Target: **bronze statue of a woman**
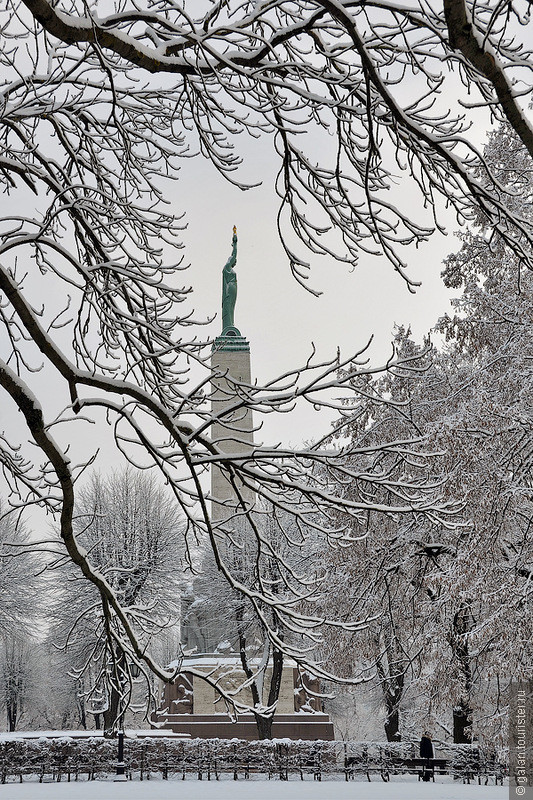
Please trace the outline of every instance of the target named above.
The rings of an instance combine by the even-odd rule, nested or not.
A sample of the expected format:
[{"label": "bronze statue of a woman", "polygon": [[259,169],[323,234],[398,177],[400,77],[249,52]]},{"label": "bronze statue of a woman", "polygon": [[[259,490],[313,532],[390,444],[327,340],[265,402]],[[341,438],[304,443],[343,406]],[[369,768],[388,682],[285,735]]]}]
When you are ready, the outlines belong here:
[{"label": "bronze statue of a woman", "polygon": [[237,295],[237,276],[234,270],[237,258],[237,238],[236,229],[235,225],[233,229],[232,248],[232,253],[223,269],[222,274],[222,336],[227,335],[241,335],[234,325],[234,312]]}]

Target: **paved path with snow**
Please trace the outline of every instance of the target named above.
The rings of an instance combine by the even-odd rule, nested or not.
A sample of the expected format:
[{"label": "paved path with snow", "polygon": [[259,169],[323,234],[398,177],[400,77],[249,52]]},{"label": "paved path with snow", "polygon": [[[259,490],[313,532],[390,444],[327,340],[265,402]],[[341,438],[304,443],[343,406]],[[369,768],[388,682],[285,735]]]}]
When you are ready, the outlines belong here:
[{"label": "paved path with snow", "polygon": [[121,784],[106,781],[47,783],[40,784],[27,782],[0,786],[0,800],[508,800],[508,787],[468,785],[448,783],[429,783],[405,781],[383,782],[358,782],[326,781],[320,783],[311,781],[230,781],[212,782],[188,780],[184,781],[151,780],[142,782],[134,781]]}]

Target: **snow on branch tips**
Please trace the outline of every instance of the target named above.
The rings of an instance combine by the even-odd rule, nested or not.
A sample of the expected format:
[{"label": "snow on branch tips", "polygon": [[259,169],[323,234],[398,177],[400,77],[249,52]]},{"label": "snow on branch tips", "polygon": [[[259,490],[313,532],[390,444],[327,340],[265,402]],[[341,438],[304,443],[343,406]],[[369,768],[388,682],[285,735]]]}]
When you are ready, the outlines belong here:
[{"label": "snow on branch tips", "polygon": [[[409,283],[401,247],[428,239],[443,206],[451,204],[462,221],[478,206],[496,224],[511,247],[530,267],[531,225],[510,213],[507,194],[483,160],[476,135],[482,106],[491,110],[485,125],[504,120],[513,127],[532,158],[533,132],[526,111],[531,98],[531,48],[527,32],[528,15],[518,7],[446,0],[441,8],[420,2],[402,4],[345,2],[318,0],[313,2],[227,3],[209,6],[205,14],[193,18],[179,2],[162,3],[141,12],[132,2],[104,16],[97,3],[52,3],[47,0],[9,1],[6,8],[6,36],[35,41],[30,49],[32,82],[20,81],[17,69],[17,47],[5,51],[4,60],[14,74],[4,85],[10,108],[25,108],[12,122],[9,138],[19,137],[12,155],[2,160],[5,173],[34,187],[41,176],[59,191],[63,184],[36,151],[25,159],[22,152],[38,119],[39,129],[53,128],[78,170],[91,172],[91,150],[102,146],[111,158],[122,151],[129,184],[155,186],[155,174],[168,172],[180,157],[200,150],[229,179],[239,184],[236,133],[274,135],[279,160],[280,230],[296,276],[305,282],[307,259],[290,244],[287,227],[292,227],[305,247],[354,263],[360,252],[383,252]],[[406,213],[396,187],[398,180],[418,194],[420,214]],[[118,191],[111,180],[97,187],[103,207],[106,193]],[[92,141],[87,150],[75,146],[81,135]],[[49,58],[36,56],[41,38]],[[436,221],[422,212],[424,207],[435,207]],[[96,133],[105,127],[107,145]]]},{"label": "snow on branch tips", "polygon": [[[384,255],[411,285],[403,248],[425,241],[440,224],[440,212],[451,205],[460,221],[482,214],[522,265],[533,268],[531,219],[516,212],[511,193],[475,139],[477,105],[489,106],[492,121],[510,120],[530,164],[530,128],[521,110],[529,102],[530,46],[520,39],[526,19],[484,2],[464,8],[452,1],[439,10],[422,3],[353,2],[336,0],[217,3],[195,19],[178,1],[106,3],[77,0],[6,0],[1,11],[0,179],[8,199],[0,223],[0,382],[6,407],[26,426],[20,436],[0,434],[0,461],[12,508],[40,504],[55,519],[63,552],[91,584],[102,607],[101,631],[119,694],[129,680],[132,662],[168,681],[176,676],[150,649],[149,626],[162,624],[148,605],[140,607],[101,565],[96,546],[85,545],[78,521],[81,486],[95,451],[77,463],[72,447],[78,436],[101,437],[128,465],[158,474],[182,523],[183,563],[194,573],[198,547],[210,547],[217,573],[262,630],[266,644],[321,678],[341,678],[321,655],[327,626],[350,635],[366,624],[356,607],[349,615],[327,613],[328,571],[317,556],[326,549],[349,549],[366,536],[368,515],[390,520],[410,519],[432,531],[458,527],[457,504],[446,491],[440,455],[409,416],[407,399],[393,399],[379,388],[379,375],[412,375],[426,368],[409,355],[398,354],[380,369],[368,367],[364,350],[343,362],[311,360],[262,385],[229,376],[233,401],[213,411],[211,349],[193,312],[181,254],[184,209],[172,212],[168,182],[178,180],[182,159],[207,158],[232,184],[250,188],[239,169],[247,151],[237,149],[245,135],[270,138],[278,157],[279,232],[295,277],[305,284],[309,252],[355,265],[361,253]],[[336,435],[301,449],[255,444],[236,453],[226,451],[222,429],[244,439],[238,423],[252,413],[256,431],[267,414],[290,413],[296,402],[329,409],[338,417]],[[231,499],[212,495],[207,486],[215,469],[231,488]],[[377,403],[397,425],[370,426]],[[465,40],[455,29],[466,13],[472,30]],[[366,420],[369,426],[344,439],[354,419]],[[419,201],[403,202],[406,186]]]}]

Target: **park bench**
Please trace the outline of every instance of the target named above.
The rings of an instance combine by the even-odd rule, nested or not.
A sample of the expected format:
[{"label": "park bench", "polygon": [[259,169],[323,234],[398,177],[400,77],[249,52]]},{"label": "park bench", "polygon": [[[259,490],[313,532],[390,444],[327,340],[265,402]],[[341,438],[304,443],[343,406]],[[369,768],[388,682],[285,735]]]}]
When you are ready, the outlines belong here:
[{"label": "park bench", "polygon": [[441,775],[448,774],[449,770],[447,760],[435,758],[431,759],[416,758],[402,760],[401,765],[404,771],[410,774],[418,774],[418,780],[422,780],[425,773],[429,772],[431,780],[434,782],[436,772]]},{"label": "park bench", "polygon": [[451,775],[461,778],[465,784],[475,780],[481,785],[483,781],[487,785],[491,777],[496,784],[503,785],[504,778],[507,773],[506,767],[495,759],[481,763],[477,758],[473,759],[467,763],[459,764],[448,758],[423,759],[419,757],[401,758],[386,752],[382,752],[379,757],[370,757],[366,754],[356,756],[346,757],[344,763],[345,780],[354,779],[356,775],[366,774],[368,780],[371,781],[371,774],[379,774],[384,782],[389,782],[391,774],[418,774],[418,780],[422,780],[425,772],[430,771],[430,780],[435,781],[435,775]]},{"label": "park bench", "polygon": [[399,758],[383,753],[380,759],[349,757],[345,758],[345,772],[346,780],[354,779],[356,774],[366,774],[370,782],[370,774],[379,774],[384,782],[389,782],[391,774],[417,774],[420,781],[423,777],[425,772],[429,771],[431,780],[435,781],[435,773],[442,775],[449,773],[448,761],[445,759]]}]

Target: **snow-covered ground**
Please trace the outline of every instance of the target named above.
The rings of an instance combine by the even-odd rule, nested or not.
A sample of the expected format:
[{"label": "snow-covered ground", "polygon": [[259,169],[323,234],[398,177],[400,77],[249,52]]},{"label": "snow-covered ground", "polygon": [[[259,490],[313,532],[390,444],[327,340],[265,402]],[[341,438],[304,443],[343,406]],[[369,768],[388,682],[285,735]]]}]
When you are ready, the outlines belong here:
[{"label": "snow-covered ground", "polygon": [[140,782],[114,783],[109,781],[46,783],[25,782],[21,784],[8,784],[0,787],[0,800],[178,800],[277,800],[505,800],[508,796],[508,787],[468,785],[445,782],[426,783],[413,781],[375,782],[361,782],[325,781],[320,783],[311,781],[237,781],[227,780],[211,782],[193,780],[179,781],[152,780]]}]

